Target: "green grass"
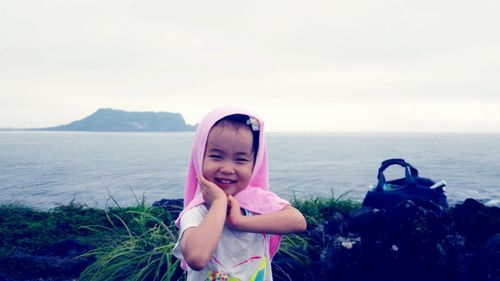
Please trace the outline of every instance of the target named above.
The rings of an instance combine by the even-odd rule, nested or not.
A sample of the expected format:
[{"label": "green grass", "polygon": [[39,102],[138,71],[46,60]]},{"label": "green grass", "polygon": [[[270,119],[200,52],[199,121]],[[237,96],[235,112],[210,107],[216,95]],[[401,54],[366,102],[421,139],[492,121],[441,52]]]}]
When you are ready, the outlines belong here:
[{"label": "green grass", "polygon": [[[171,251],[177,239],[177,229],[174,224],[174,217],[167,211],[161,208],[148,206],[142,198],[135,206],[121,207],[115,200],[112,208],[100,209],[91,208],[73,202],[47,211],[42,211],[17,204],[0,204],[0,265],[7,254],[16,246],[26,252],[32,253],[55,242],[67,239],[73,239],[91,245],[95,249],[83,255],[95,257],[95,261],[81,274],[81,280],[97,281],[102,280],[183,280],[184,277],[179,267],[179,261],[172,256]],[[306,269],[304,274],[314,271],[314,267],[319,260],[319,251],[323,241],[317,241],[304,234],[284,235],[277,258],[285,261],[273,266],[273,272],[280,277],[275,280],[292,280],[290,274],[296,268]],[[331,198],[319,198],[293,199],[292,204],[303,213],[308,223],[308,229],[313,229],[327,220],[335,212],[346,214],[353,209],[360,207],[359,203],[344,199],[342,195],[336,199],[332,194]],[[304,280],[313,278],[305,275]]]},{"label": "green grass", "polygon": [[57,207],[49,211],[41,211],[18,204],[4,204],[0,205],[0,248],[5,251],[14,247],[23,248],[24,252],[32,253],[39,249],[61,240],[68,239],[75,239],[84,242],[92,238],[92,234],[81,226],[92,223],[106,224],[105,218],[103,210],[89,208],[72,202],[67,205]]},{"label": "green grass", "polygon": [[99,233],[103,236],[109,235],[113,238],[100,247],[83,255],[96,257],[96,261],[81,274],[80,279],[90,281],[113,280],[159,280],[164,281],[183,278],[179,268],[179,261],[173,257],[171,252],[177,239],[177,231],[169,214],[160,208],[146,206],[144,200],[133,210],[127,210],[120,214],[105,212],[111,227],[104,227],[100,225],[87,226],[89,230]]},{"label": "green grass", "polygon": [[332,190],[332,194],[330,198],[319,197],[299,199],[295,198],[292,201],[292,205],[300,211],[304,216],[306,220],[308,225],[308,229],[312,229],[318,225],[323,223],[329,219],[333,214],[337,212],[343,215],[347,215],[351,210],[356,209],[361,207],[360,203],[349,199],[345,199],[346,193],[339,196],[340,197],[335,197]]}]

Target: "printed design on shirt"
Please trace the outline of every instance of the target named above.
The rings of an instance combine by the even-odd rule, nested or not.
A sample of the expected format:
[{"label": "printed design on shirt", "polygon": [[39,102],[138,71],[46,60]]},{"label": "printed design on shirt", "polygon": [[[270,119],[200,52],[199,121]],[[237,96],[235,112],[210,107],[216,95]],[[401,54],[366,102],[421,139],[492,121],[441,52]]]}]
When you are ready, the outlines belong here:
[{"label": "printed design on shirt", "polygon": [[264,281],[265,276],[266,272],[267,259],[264,257],[263,257],[256,271],[252,276],[249,281]]},{"label": "printed design on shirt", "polygon": [[[206,281],[243,281],[236,278],[230,276],[226,273],[221,271],[208,271]],[[258,267],[257,269],[248,281],[264,281],[265,276],[266,272],[267,259],[264,257],[262,257]],[[243,264],[247,262],[261,257],[252,257],[247,260],[235,266],[237,266]]]},{"label": "printed design on shirt", "polygon": [[237,279],[230,277],[225,273],[221,271],[208,271],[206,281],[241,281]]}]

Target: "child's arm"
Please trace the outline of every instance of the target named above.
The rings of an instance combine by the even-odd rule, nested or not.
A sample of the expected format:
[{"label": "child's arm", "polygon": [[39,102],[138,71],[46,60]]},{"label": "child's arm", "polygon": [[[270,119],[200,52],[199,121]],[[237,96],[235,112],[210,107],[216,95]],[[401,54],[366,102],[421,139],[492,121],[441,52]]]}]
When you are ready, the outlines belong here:
[{"label": "child's arm", "polygon": [[220,239],[226,218],[227,206],[227,196],[221,189],[214,184],[208,181],[204,177],[200,177],[202,193],[208,208],[208,213],[199,226],[186,229],[182,235],[181,242],[181,250],[183,256],[190,268],[194,270],[201,270],[206,267],[212,256]]},{"label": "child's arm", "polygon": [[287,206],[281,210],[276,212],[267,214],[250,216],[242,216],[240,209],[240,205],[234,197],[230,195],[228,198],[228,203],[231,209],[226,222],[228,226],[236,230],[248,232],[276,234],[285,234],[305,231],[307,227],[306,221],[303,215],[295,208],[291,206]]}]

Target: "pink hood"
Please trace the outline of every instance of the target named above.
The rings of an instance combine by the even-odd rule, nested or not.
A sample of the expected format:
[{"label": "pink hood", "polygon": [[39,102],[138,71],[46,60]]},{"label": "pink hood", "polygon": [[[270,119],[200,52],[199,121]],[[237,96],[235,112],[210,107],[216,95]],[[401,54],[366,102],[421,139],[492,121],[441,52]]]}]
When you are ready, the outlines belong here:
[{"label": "pink hood", "polygon": [[[260,126],[259,135],[259,144],[253,172],[248,187],[239,192],[235,196],[241,207],[254,213],[263,214],[279,211],[291,203],[282,199],[275,194],[269,191],[268,165],[267,150],[263,132],[264,124],[262,120],[256,116],[245,110],[233,108],[219,108],[207,114],[199,124],[194,139],[191,156],[188,165],[188,171],[184,194],[184,208],[176,221],[176,225],[179,226],[180,219],[185,211],[205,202],[198,186],[197,174],[202,174],[202,167],[206,144],[209,132],[215,123],[219,120],[227,116],[235,114],[244,114],[252,117],[258,120]],[[272,258],[277,251],[281,240],[281,235],[271,235],[270,252]]]}]

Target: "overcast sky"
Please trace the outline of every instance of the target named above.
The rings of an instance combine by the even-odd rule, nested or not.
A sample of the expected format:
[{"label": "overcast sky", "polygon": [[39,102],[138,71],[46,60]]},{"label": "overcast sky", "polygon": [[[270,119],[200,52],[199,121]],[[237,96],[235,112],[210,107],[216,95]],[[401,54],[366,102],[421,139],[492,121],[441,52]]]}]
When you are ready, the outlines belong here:
[{"label": "overcast sky", "polygon": [[243,1],[231,0],[219,1],[117,0],[113,1],[97,0],[0,0],[0,127],[29,128],[65,124],[91,114],[99,108],[112,108],[133,111],[164,111],[181,113],[189,124],[197,123],[205,113],[218,106],[237,106],[249,109],[263,117],[269,131],[400,132],[500,132],[500,1],[422,0],[396,1],[385,0],[337,1]]}]

